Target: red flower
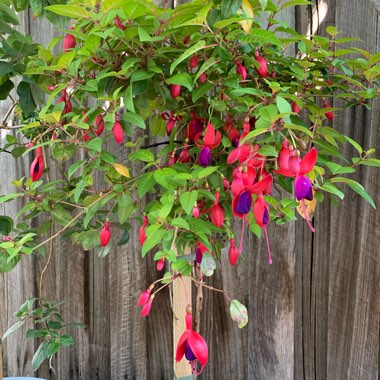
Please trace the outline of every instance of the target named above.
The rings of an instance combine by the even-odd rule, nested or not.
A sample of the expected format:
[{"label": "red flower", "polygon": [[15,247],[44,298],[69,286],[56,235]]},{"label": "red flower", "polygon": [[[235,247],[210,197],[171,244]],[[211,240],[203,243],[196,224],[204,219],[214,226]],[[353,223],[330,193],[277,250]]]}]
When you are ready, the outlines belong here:
[{"label": "red flower", "polygon": [[176,121],[181,120],[181,117],[179,116],[175,116],[172,110],[168,112],[165,112],[161,113],[161,118],[166,121],[167,121],[166,126],[166,131],[168,136],[170,136],[172,129],[175,127]]},{"label": "red flower", "polygon": [[292,104],[292,112],[299,114],[301,110],[297,103],[297,102],[294,101]]},{"label": "red flower", "polygon": [[[326,116],[329,120],[333,121],[334,119],[334,113],[332,111],[328,111],[327,113],[326,111]],[[323,107],[325,108],[329,108],[331,107],[329,103],[325,100],[323,100]]]},{"label": "red flower", "polygon": [[247,76],[247,71],[245,67],[240,61],[236,61],[236,73],[240,75],[242,79],[242,80],[246,80]]},{"label": "red flower", "polygon": [[[188,305],[187,309],[187,313],[185,317],[186,325],[186,330],[179,339],[176,351],[176,361],[178,362],[182,360],[183,356],[191,363],[193,370],[197,376],[199,375],[208,361],[208,349],[207,344],[202,336],[194,331],[193,332],[192,325],[192,318],[191,309]],[[196,360],[202,365],[200,372],[195,372]]]},{"label": "red flower", "polygon": [[184,148],[181,152],[178,158],[178,162],[185,163],[186,163],[190,162],[191,158],[189,152],[189,145],[186,141],[184,147]]},{"label": "red flower", "polygon": [[256,61],[258,62],[259,66],[259,68],[256,68],[256,73],[257,71],[258,75],[264,78],[268,77],[268,72],[267,63],[265,59],[264,58],[260,56],[258,50],[256,50]]},{"label": "red flower", "polygon": [[42,153],[42,148],[40,147],[36,149],[36,156],[32,163],[31,162],[30,171],[30,175],[32,182],[36,181],[41,178],[42,175],[45,168],[45,165]]},{"label": "red flower", "polygon": [[201,133],[198,133],[195,137],[195,143],[201,150],[198,157],[198,161],[199,165],[205,166],[209,166],[211,163],[211,149],[215,148],[220,145],[221,139],[221,135],[220,131],[216,131],[213,125],[209,122],[208,122],[205,133],[203,139],[203,143],[201,146],[198,142],[200,137],[201,137]]},{"label": "red flower", "polygon": [[100,233],[100,242],[103,247],[107,246],[110,240],[111,236],[111,232],[109,226],[110,226],[110,222],[108,221],[106,221],[103,228]]},{"label": "red flower", "polygon": [[203,256],[203,255],[205,252],[209,252],[208,248],[203,245],[202,243],[198,242],[196,244],[196,262],[199,264],[201,264]]},{"label": "red flower", "polygon": [[219,202],[219,192],[215,192],[215,201],[213,205],[207,210],[203,211],[204,212],[209,212],[210,214],[210,219],[212,223],[216,226],[220,228],[223,224],[224,222],[224,211],[222,207],[218,204]]},{"label": "red flower", "polygon": [[181,86],[177,84],[171,84],[170,87],[170,94],[173,99],[179,96],[181,92]]},{"label": "red flower", "polygon": [[199,209],[197,205],[198,204],[195,204],[192,211],[192,214],[194,218],[198,218],[200,213]]},{"label": "red flower", "polygon": [[67,34],[64,39],[63,44],[63,48],[64,52],[67,52],[76,46],[76,41],[75,37],[71,34]]},{"label": "red flower", "polygon": [[115,24],[116,27],[124,31],[126,30],[126,29],[125,25],[123,25],[119,17],[120,16],[116,16],[114,20]]},{"label": "red flower", "polygon": [[163,257],[165,256],[161,257],[161,259],[157,261],[156,267],[157,271],[161,271],[163,269],[165,262],[165,257]]},{"label": "red flower", "polygon": [[141,316],[146,317],[149,313],[151,309],[152,305],[152,302],[154,298],[154,295],[151,295],[148,301],[143,306],[141,312]]},{"label": "red flower", "polygon": [[142,306],[146,304],[148,301],[149,300],[152,288],[153,287],[149,287],[149,288],[140,294],[137,304],[138,306]]},{"label": "red flower", "polygon": [[139,235],[139,239],[141,246],[143,245],[147,238],[146,231],[146,227],[148,224],[148,220],[147,216],[144,216],[144,220],[143,224],[140,228]]},{"label": "red flower", "polygon": [[120,122],[116,120],[115,120],[112,131],[113,131],[113,133],[115,140],[118,144],[121,144],[123,140],[124,134],[122,126]]},{"label": "red flower", "polygon": [[105,123],[102,115],[100,114],[96,116],[95,123],[95,133],[98,137],[99,136],[103,133],[105,127]]},{"label": "red flower", "polygon": [[199,79],[198,79],[201,84],[205,83],[207,80],[207,75],[206,73],[202,73],[199,77]]},{"label": "red flower", "polygon": [[196,54],[194,54],[190,60],[189,63],[191,68],[196,68],[198,65],[198,58]]},{"label": "red flower", "polygon": [[236,264],[239,254],[239,252],[235,245],[235,243],[234,239],[231,239],[230,242],[230,247],[228,253],[229,261],[232,266],[233,266]]}]

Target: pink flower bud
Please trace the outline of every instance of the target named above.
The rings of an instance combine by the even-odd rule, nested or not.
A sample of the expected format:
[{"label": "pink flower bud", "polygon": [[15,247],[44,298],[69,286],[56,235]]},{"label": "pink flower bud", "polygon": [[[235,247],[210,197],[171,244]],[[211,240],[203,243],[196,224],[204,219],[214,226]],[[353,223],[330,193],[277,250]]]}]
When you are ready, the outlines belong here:
[{"label": "pink flower bud", "polygon": [[114,20],[115,24],[116,27],[124,31],[126,30],[126,29],[125,25],[123,25],[119,17],[120,16],[116,16]]},{"label": "pink flower bud", "polygon": [[234,239],[231,239],[230,242],[230,247],[228,252],[229,260],[230,263],[233,267],[236,263],[239,255],[239,252],[235,245]]},{"label": "pink flower bud", "polygon": [[207,80],[207,75],[206,73],[202,73],[199,77],[199,79],[198,79],[201,84],[205,83]]},{"label": "pink flower bud", "polygon": [[108,221],[106,221],[103,228],[100,233],[100,242],[103,247],[107,246],[110,240],[111,236],[111,232],[109,226],[110,226],[110,222]]},{"label": "pink flower bud", "polygon": [[99,136],[103,133],[105,127],[105,123],[102,115],[100,114],[96,116],[95,123],[95,133],[98,137]]},{"label": "pink flower bud", "polygon": [[[334,113],[331,111],[327,112],[326,111],[326,116],[329,120],[333,121],[334,119]],[[331,107],[329,103],[325,100],[323,100],[323,107],[325,108],[329,108]]]},{"label": "pink flower bud", "polygon": [[155,296],[151,296],[147,302],[147,303],[144,304],[141,311],[141,316],[146,317],[150,312],[152,305],[153,297]]},{"label": "pink flower bud", "polygon": [[55,85],[50,85],[50,87],[49,85],[47,89],[50,91],[53,91],[55,89]]},{"label": "pink flower bud", "polygon": [[198,218],[200,213],[199,209],[197,205],[196,205],[193,207],[192,214],[194,218]]},{"label": "pink flower bud", "polygon": [[31,162],[30,171],[30,175],[32,182],[36,181],[41,178],[42,175],[45,168],[45,165],[42,153],[42,149],[40,146],[36,151],[36,156],[32,163]]},{"label": "pink flower bud", "polygon": [[230,186],[230,184],[227,178],[224,177],[223,180],[224,191],[225,191],[229,190]]},{"label": "pink flower bud", "polygon": [[141,293],[139,297],[137,305],[140,306],[142,306],[147,303],[150,297],[151,289],[152,288],[148,288],[148,289]]},{"label": "pink flower bud", "polygon": [[173,99],[179,96],[181,92],[181,86],[177,84],[171,84],[170,87],[170,92],[171,96]]},{"label": "pink flower bud", "polygon": [[196,54],[194,54],[190,60],[189,63],[191,68],[196,68],[198,65],[198,58]]},{"label": "pink flower bud", "polygon": [[157,271],[161,271],[163,268],[165,263],[165,259],[164,256],[159,260],[157,261],[156,266]]},{"label": "pink flower bud", "polygon": [[121,144],[123,140],[124,134],[122,126],[120,122],[116,120],[114,123],[113,129],[112,130],[115,140],[118,144]]},{"label": "pink flower bud", "polygon": [[247,76],[247,71],[246,69],[240,61],[237,61],[236,64],[236,73],[240,75],[242,79],[242,80],[246,80]]},{"label": "pink flower bud", "polygon": [[259,76],[264,78],[268,77],[268,69],[266,60],[264,58],[260,56],[258,51],[256,51],[256,60],[259,64],[259,68],[256,68],[256,72],[257,72]]},{"label": "pink flower bud", "polygon": [[76,44],[76,40],[74,36],[71,34],[67,34],[64,39],[63,44],[63,48],[64,52],[67,52],[74,48],[75,48]]},{"label": "pink flower bud", "polygon": [[299,114],[301,110],[297,103],[294,101],[292,105],[292,112]]}]

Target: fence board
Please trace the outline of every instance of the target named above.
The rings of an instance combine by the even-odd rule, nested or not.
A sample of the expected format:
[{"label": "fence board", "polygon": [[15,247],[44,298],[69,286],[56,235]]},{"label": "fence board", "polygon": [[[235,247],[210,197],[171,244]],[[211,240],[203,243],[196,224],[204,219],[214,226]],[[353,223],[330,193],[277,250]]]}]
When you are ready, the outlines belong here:
[{"label": "fence board", "polygon": [[[248,327],[240,331],[229,317],[229,304],[221,294],[204,289],[204,312],[201,318],[201,332],[209,343],[210,361],[200,379],[257,379],[261,380],[314,379],[379,379],[379,332],[380,302],[377,292],[380,276],[379,245],[380,237],[380,215],[350,191],[344,203],[337,208],[325,203],[318,211],[315,218],[316,234],[312,235],[303,221],[285,226],[269,226],[269,237],[273,254],[273,265],[268,267],[265,243],[247,235],[243,254],[236,267],[230,268],[225,254],[218,271],[207,284],[229,290],[229,295],[248,305],[250,322]],[[158,277],[154,264],[141,258],[138,237],[139,223],[133,222],[130,242],[127,247],[115,248],[105,260],[71,246],[66,240],[54,243],[54,259],[47,272],[45,288],[48,296],[57,299],[72,299],[72,303],[65,305],[63,312],[68,321],[85,321],[87,329],[74,332],[76,346],[65,350],[53,361],[56,377],[45,364],[38,374],[48,379],[153,379],[173,379],[172,314],[168,289],[158,294],[150,316],[146,319],[139,316],[135,305],[139,293]],[[320,22],[323,3],[329,6],[323,26],[336,24],[342,35],[357,36],[365,42],[360,45],[371,52],[379,51],[380,37],[379,16],[376,12],[377,0],[316,0],[315,13]],[[2,325],[5,330],[14,320],[12,315],[24,299],[36,295],[37,278],[46,259],[24,258],[22,264],[12,272],[0,277],[0,300]],[[365,147],[380,147],[379,124],[380,104],[377,100],[372,110],[356,109],[339,113],[333,126],[362,141]],[[23,339],[24,329],[9,338],[5,344],[4,375],[33,375],[30,362],[35,344]],[[356,176],[380,205],[380,194],[377,190],[380,179],[379,171],[365,166]],[[287,11],[282,18],[305,33],[314,11],[311,6],[301,11]],[[39,41],[46,43],[55,32],[50,26],[27,18],[24,26]],[[10,168],[15,177],[21,177],[28,166],[2,154],[0,162]],[[9,174],[0,173],[0,193],[13,190],[7,186]],[[15,211],[6,204],[0,206],[0,213],[14,215]],[[116,146],[115,150],[122,163],[128,153]],[[0,118],[4,115],[7,104],[0,103]],[[5,137],[2,132],[1,144]]]}]

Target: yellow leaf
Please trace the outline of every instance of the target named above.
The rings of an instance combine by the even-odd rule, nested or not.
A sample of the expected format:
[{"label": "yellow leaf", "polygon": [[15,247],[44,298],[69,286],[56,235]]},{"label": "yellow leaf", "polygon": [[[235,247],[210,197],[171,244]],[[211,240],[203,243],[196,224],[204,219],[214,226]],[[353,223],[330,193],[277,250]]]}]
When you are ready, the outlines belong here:
[{"label": "yellow leaf", "polygon": [[[313,200],[311,201],[305,199],[301,202],[297,208],[298,213],[305,219],[309,221],[313,218],[315,211],[317,203],[316,199],[313,196]],[[313,194],[314,196],[314,192],[313,190]]]},{"label": "yellow leaf", "polygon": [[113,165],[116,171],[121,175],[127,178],[130,178],[130,174],[128,168],[120,164],[116,163],[113,164]]},{"label": "yellow leaf", "polygon": [[[254,13],[251,5],[249,1],[250,0],[242,0],[242,3],[241,8],[245,17],[254,19],[253,18],[254,16]],[[241,20],[243,21],[239,21],[239,23],[242,27],[244,31],[248,34],[252,26],[253,22],[253,20]]]}]

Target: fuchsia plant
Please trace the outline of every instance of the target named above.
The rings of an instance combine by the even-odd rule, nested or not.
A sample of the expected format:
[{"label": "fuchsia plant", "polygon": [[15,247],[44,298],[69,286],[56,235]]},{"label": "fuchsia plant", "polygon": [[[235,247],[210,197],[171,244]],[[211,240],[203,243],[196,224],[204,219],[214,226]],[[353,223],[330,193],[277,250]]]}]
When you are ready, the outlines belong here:
[{"label": "fuchsia plant", "polygon": [[[141,294],[137,302],[143,317],[149,316],[154,300],[159,301],[158,293],[183,276],[189,276],[198,288],[221,291],[231,306],[231,316],[242,328],[249,321],[245,305],[229,297],[227,289],[215,289],[206,284],[217,268],[216,261],[233,266],[243,259],[256,261],[259,241],[249,248],[243,244],[247,229],[266,240],[269,265],[283,253],[270,251],[268,231],[280,231],[282,224],[295,221],[297,209],[313,231],[315,227],[309,211],[328,197],[333,201],[345,197],[341,187],[344,183],[374,206],[373,200],[360,184],[347,177],[360,165],[380,166],[380,161],[370,156],[375,152],[339,132],[332,122],[336,113],[346,106],[368,107],[378,93],[380,57],[346,47],[341,50],[336,28],[327,28],[328,37],[309,38],[277,21],[276,16],[286,5],[274,1],[239,0],[199,1],[180,5],[176,10],[158,7],[148,1],[135,0],[124,5],[119,2],[91,2],[78,0],[69,5],[54,5],[47,7],[52,13],[73,18],[71,29],[65,31],[62,49],[57,55],[43,47],[28,59],[25,86],[33,85],[48,94],[46,101],[30,109],[20,102],[22,122],[19,139],[10,139],[6,148],[17,158],[30,152],[35,155],[30,168],[30,177],[15,181],[16,191],[1,201],[22,198],[26,203],[19,215],[27,223],[34,217],[33,228],[15,228],[5,215],[2,234],[9,239],[0,248],[0,272],[14,267],[25,254],[43,254],[46,243],[64,234],[87,251],[93,250],[102,257],[128,242],[131,231],[138,231],[142,255],[156,262],[157,272],[165,272]],[[204,338],[192,329],[192,314],[189,307],[186,316],[186,329],[178,344],[176,360],[186,357],[196,374],[208,363],[208,348]],[[51,158],[63,174],[53,185],[50,178]],[[55,335],[42,333],[42,344],[60,344]],[[351,144],[356,153],[347,158],[342,155],[343,144]],[[299,52],[295,58],[284,53],[295,46]],[[347,53],[360,55],[360,60],[344,57]],[[292,0],[288,5],[305,3]],[[140,254],[127,250],[126,255]],[[197,313],[203,307],[197,303]]]}]

